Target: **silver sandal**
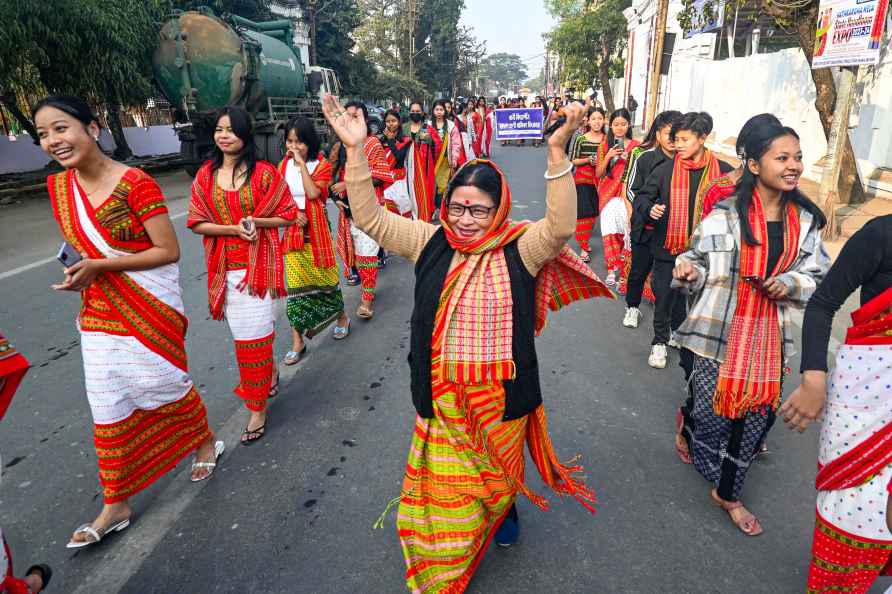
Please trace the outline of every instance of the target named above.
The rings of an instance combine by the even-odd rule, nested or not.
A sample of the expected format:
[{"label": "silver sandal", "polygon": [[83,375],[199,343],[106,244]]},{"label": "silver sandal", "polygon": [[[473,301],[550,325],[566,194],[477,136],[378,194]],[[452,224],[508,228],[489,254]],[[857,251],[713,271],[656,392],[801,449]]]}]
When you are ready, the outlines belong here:
[{"label": "silver sandal", "polygon": [[333,328],[332,335],[334,340],[341,340],[345,338],[349,335],[350,329],[350,318],[348,318],[346,326],[340,326],[335,324]]},{"label": "silver sandal", "polygon": [[193,472],[198,469],[206,468],[210,470],[208,474],[201,478],[196,479],[190,477],[190,481],[194,483],[208,479],[213,475],[219,459],[225,450],[225,443],[222,441],[216,441],[214,445],[214,462],[199,462],[196,457],[191,466],[191,471]]},{"label": "silver sandal", "polygon": [[99,543],[107,534],[120,532],[129,527],[130,523],[129,518],[113,524],[105,529],[94,529],[91,524],[85,524],[79,527],[75,531],[75,535],[82,533],[90,536],[93,540],[76,541],[72,540],[65,547],[69,549],[77,549],[82,548]]}]

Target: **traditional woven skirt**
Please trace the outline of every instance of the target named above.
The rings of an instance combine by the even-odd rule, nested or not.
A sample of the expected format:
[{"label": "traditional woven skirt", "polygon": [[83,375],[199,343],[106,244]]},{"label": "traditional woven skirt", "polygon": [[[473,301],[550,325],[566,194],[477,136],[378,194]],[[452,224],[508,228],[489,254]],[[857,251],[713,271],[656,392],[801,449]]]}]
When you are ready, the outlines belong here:
[{"label": "traditional woven skirt", "polygon": [[504,406],[504,390],[499,386],[467,387],[464,393],[446,392],[437,396],[434,405],[436,417],[432,419],[417,418],[398,513],[397,526],[407,567],[406,584],[412,592],[462,592],[469,582],[497,527],[515,500],[518,483],[523,483],[524,465],[524,442],[526,437],[527,417],[501,423]]},{"label": "traditional woven skirt", "polygon": [[406,582],[410,591],[417,593],[461,593],[467,587],[491,540],[520,492],[540,507],[547,510],[548,501],[529,490],[524,483],[524,442],[528,444],[531,456],[546,484],[558,493],[575,496],[590,511],[595,496],[585,485],[569,476],[581,468],[561,465],[556,459],[548,433],[543,407],[521,418],[504,422],[505,393],[502,385],[465,386],[436,382],[433,395],[434,419],[417,417],[398,512],[397,527],[407,567]]},{"label": "traditional woven skirt", "polygon": [[336,264],[327,268],[316,267],[310,244],[306,243],[303,249],[286,254],[285,259],[286,282],[288,291],[287,310],[288,319],[292,327],[300,332],[307,338],[311,338],[318,334],[338,318],[344,309],[344,301],[338,282],[338,269]]},{"label": "traditional woven skirt", "polygon": [[691,379],[693,394],[693,408],[684,411],[684,426],[683,435],[688,444],[694,466],[706,480],[713,483],[720,497],[728,501],[738,501],[743,488],[747,472],[758,450],[775,420],[775,411],[751,412],[741,419],[733,419],[719,416],[714,412],[713,401],[720,365],[717,361],[696,355]]},{"label": "traditional woven skirt", "polygon": [[[865,482],[847,488],[818,490],[816,520],[807,592],[867,592],[879,574],[889,575],[892,556],[892,534],[887,527],[886,508],[892,476],[892,466],[887,465],[878,472],[871,471]],[[892,421],[892,403],[889,386],[892,375],[892,346],[886,344],[866,345],[844,345],[839,346],[834,370],[828,383],[828,395],[820,437],[819,462],[820,466],[831,465],[842,456],[853,454],[855,468],[838,468],[840,474],[857,469],[858,464],[870,464],[886,446],[882,444],[864,445],[877,438]]]},{"label": "traditional woven skirt", "polygon": [[226,277],[225,317],[230,328],[235,344],[235,352],[241,381],[233,391],[242,399],[249,410],[258,411],[264,410],[276,372],[274,360],[275,322],[274,302],[267,294],[263,299],[241,291],[237,288],[243,280],[247,271],[243,269],[228,271]]},{"label": "traditional woven skirt", "polygon": [[178,463],[212,435],[208,426],[205,408],[188,374],[145,346],[132,336],[81,330],[81,337],[86,389],[94,422],[94,443],[98,459],[99,475],[106,504],[125,500],[147,487]]}]

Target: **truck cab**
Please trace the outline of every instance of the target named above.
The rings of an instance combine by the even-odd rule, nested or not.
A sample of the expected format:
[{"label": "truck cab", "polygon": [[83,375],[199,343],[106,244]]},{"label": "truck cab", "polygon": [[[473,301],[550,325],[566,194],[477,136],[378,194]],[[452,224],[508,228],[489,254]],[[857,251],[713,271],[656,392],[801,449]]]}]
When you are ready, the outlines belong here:
[{"label": "truck cab", "polygon": [[329,94],[339,100],[341,91],[338,79],[336,73],[332,69],[319,66],[309,66],[308,75],[309,86],[311,91],[321,103],[324,96]]}]

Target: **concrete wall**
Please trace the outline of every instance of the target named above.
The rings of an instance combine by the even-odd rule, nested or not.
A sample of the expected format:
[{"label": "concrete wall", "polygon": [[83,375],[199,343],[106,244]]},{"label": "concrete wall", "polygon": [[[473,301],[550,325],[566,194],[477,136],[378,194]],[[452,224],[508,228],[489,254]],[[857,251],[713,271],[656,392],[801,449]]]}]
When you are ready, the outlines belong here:
[{"label": "concrete wall", "polygon": [[[32,140],[28,134],[21,134],[13,141],[4,136],[0,136],[0,175],[38,170],[46,166],[50,159]],[[164,155],[180,152],[180,143],[171,125],[143,128],[124,128],[124,134],[134,154],[139,157]],[[108,130],[103,130],[100,137],[100,144],[107,150],[113,150],[116,146]]]}]

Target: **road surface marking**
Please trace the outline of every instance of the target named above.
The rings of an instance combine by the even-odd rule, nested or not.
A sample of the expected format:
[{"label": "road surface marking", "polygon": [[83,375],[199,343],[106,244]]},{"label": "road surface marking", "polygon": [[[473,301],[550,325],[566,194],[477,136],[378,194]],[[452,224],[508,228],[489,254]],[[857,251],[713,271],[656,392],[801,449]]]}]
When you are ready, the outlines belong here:
[{"label": "road surface marking", "polygon": [[[51,257],[33,262],[4,272],[0,273],[0,280],[12,277],[27,271],[44,265],[48,263],[57,261],[56,257]],[[176,220],[185,216],[188,213],[184,212],[171,216],[171,220]]]}]

